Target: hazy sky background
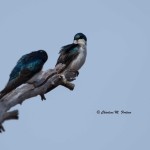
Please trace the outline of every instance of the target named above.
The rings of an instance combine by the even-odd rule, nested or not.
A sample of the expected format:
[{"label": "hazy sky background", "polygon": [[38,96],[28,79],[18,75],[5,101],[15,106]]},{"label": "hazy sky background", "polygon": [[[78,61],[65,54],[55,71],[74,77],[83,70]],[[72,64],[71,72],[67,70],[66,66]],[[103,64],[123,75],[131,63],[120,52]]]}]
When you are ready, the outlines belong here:
[{"label": "hazy sky background", "polygon": [[[0,80],[0,90],[4,87],[8,80],[9,74],[19,58],[23,55],[32,51],[40,49],[45,49],[50,57],[44,67],[44,70],[54,67],[61,46],[72,43],[74,35],[79,32],[83,32],[88,38],[88,54],[86,62],[84,66],[80,71],[80,75],[74,83],[76,86],[73,92],[63,87],[59,87],[46,95],[47,100],[42,102],[39,96],[26,101],[22,106],[18,106],[12,109],[19,109],[19,115],[20,119],[17,121],[9,121],[4,123],[6,132],[0,135],[0,150],[25,150],[29,149],[42,150],[111,150],[142,150],[150,150],[150,68],[150,0],[90,0],[65,0],[61,1],[55,0],[28,0],[24,1],[16,0],[0,0],[0,67],[1,71]],[[132,115],[101,115],[96,113],[97,110],[104,110],[109,111],[120,110],[131,111]]]}]

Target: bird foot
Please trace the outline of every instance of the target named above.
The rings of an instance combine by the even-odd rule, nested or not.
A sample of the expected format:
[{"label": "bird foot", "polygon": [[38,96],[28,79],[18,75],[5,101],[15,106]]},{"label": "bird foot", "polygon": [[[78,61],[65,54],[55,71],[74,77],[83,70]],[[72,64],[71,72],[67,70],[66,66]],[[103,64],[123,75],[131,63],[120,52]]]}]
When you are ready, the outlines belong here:
[{"label": "bird foot", "polygon": [[79,71],[71,69],[69,69],[69,72],[76,76],[76,78],[79,74]]},{"label": "bird foot", "polygon": [[76,78],[79,74],[80,73],[76,70],[70,69],[66,71],[65,76],[68,82],[69,80],[70,82],[76,80]]},{"label": "bird foot", "polygon": [[76,76],[78,77],[79,73],[79,71],[75,71]]}]

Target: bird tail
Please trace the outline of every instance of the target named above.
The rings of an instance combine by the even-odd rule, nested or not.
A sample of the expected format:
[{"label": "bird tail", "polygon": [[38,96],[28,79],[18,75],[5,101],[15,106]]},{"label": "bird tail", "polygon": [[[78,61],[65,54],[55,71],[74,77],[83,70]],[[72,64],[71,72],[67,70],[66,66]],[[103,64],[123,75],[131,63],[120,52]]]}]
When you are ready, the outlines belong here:
[{"label": "bird tail", "polygon": [[7,93],[6,92],[2,90],[0,93],[0,99],[4,97]]},{"label": "bird tail", "polygon": [[7,85],[5,87],[0,93],[0,100],[2,98],[8,93],[14,89],[18,86],[18,82],[16,85],[16,80],[11,80],[13,81],[8,81]]},{"label": "bird tail", "polygon": [[14,83],[13,85],[14,82],[13,81],[9,81],[5,87],[0,93],[0,100],[2,98],[8,93],[12,90],[14,89]]},{"label": "bird tail", "polygon": [[7,94],[14,89],[13,85],[12,87],[8,86],[6,86],[0,93],[0,99],[1,99]]}]

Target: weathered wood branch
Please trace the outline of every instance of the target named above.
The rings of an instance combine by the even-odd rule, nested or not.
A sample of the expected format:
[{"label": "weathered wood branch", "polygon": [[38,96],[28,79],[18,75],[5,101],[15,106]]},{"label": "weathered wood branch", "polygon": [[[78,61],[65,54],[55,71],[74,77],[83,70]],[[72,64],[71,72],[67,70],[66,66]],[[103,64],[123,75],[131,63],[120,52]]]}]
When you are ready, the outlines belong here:
[{"label": "weathered wood branch", "polygon": [[[69,82],[75,80],[76,74],[68,71],[64,71],[65,65],[59,64],[54,69],[50,69],[46,71],[42,71],[37,74],[25,84],[24,84],[12,91],[6,95],[1,99],[0,100],[0,132],[5,131],[4,127],[2,125],[3,122],[7,120],[14,119],[18,119],[18,110],[8,112],[9,109],[18,104],[21,104],[26,100],[32,97],[34,97],[40,95],[42,99],[46,99],[45,98],[44,94],[51,91],[52,90],[58,86],[61,85],[69,89],[69,90],[73,90],[75,85],[74,84]],[[63,74],[62,72],[63,70]]]}]

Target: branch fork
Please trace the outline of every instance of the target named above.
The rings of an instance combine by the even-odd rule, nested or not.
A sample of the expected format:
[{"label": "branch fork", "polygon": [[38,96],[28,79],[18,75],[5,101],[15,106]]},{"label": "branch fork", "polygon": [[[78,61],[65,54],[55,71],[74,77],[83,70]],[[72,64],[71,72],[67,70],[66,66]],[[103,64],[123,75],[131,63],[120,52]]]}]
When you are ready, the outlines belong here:
[{"label": "branch fork", "polygon": [[45,93],[49,92],[54,89],[58,86],[61,85],[69,89],[69,90],[73,90],[75,86],[71,81],[75,80],[76,76],[76,74],[72,72],[65,70],[65,65],[63,64],[59,64],[53,69],[49,69],[46,71],[42,71],[37,74],[28,81],[27,83],[20,86],[6,95],[1,99],[0,100],[0,132],[6,131],[2,125],[5,121],[15,119],[15,120],[19,118],[18,115],[18,110],[11,111],[7,111],[11,108],[18,104],[21,104],[26,100],[32,97],[34,97],[38,95],[40,95],[42,100],[46,99],[44,95]]}]

